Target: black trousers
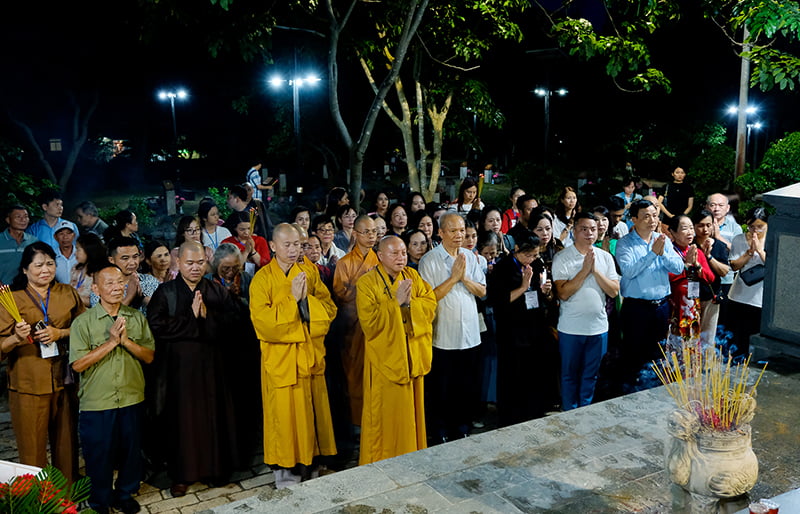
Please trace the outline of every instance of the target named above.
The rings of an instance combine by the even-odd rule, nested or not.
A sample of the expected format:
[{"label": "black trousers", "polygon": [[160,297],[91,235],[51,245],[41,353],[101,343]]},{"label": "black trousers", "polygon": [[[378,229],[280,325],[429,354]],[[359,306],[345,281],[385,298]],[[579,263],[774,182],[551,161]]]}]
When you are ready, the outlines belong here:
[{"label": "black trousers", "polygon": [[730,300],[728,306],[730,317],[730,323],[729,328],[733,334],[731,342],[731,354],[735,357],[746,357],[750,352],[750,336],[760,333],[762,308]]},{"label": "black trousers", "polygon": [[462,436],[469,433],[471,423],[479,408],[481,376],[479,365],[481,345],[463,350],[443,350],[434,347],[430,372],[425,379],[426,411],[428,422],[428,434],[435,438]]},{"label": "black trousers", "polygon": [[645,371],[645,376],[650,376],[650,361],[661,359],[660,343],[666,339],[669,328],[670,305],[666,298],[659,303],[631,298],[624,298],[621,310],[621,323],[623,336],[622,347],[623,372],[625,376],[626,392],[645,389],[660,385],[654,374],[649,378],[653,380],[642,380],[641,372]]}]

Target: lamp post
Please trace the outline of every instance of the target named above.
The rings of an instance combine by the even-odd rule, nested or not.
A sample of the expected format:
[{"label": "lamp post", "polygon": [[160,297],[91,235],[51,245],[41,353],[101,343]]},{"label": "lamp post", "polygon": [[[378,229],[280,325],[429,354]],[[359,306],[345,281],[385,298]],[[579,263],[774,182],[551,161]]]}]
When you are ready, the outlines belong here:
[{"label": "lamp post", "polygon": [[171,115],[173,131],[173,136],[176,146],[177,151],[177,130],[176,119],[175,102],[176,98],[180,100],[184,100],[188,97],[188,93],[182,89],[176,90],[163,90],[158,93],[158,98],[163,101],[169,100],[171,108]]},{"label": "lamp post", "polygon": [[[747,124],[747,144],[750,144],[751,133],[754,129],[757,133],[763,126],[762,122],[756,121],[757,122]],[[756,165],[757,154],[758,148],[758,134],[755,134],[754,145],[752,159],[752,168],[755,169]]]},{"label": "lamp post", "polygon": [[[744,173],[744,164],[746,160],[747,147],[750,143],[751,133],[753,129],[759,130],[763,125],[758,121],[749,121],[748,118],[755,116],[758,112],[758,106],[748,105],[746,103],[742,106],[730,105],[727,109],[727,114],[737,116],[737,133],[736,156],[736,164],[734,174],[734,179]],[[755,154],[752,160],[752,166],[755,167]]]},{"label": "lamp post", "polygon": [[300,101],[299,92],[301,88],[313,88],[322,80],[314,74],[310,74],[305,76],[296,75],[293,77],[286,79],[278,75],[276,75],[269,79],[270,85],[275,89],[281,88],[284,84],[292,87],[293,115],[293,127],[297,153],[297,159],[298,173],[302,178],[304,164],[302,154],[302,150],[300,126]]},{"label": "lamp post", "polygon": [[564,88],[560,88],[555,90],[551,90],[547,88],[538,87],[532,91],[535,95],[544,98],[544,137],[543,160],[546,165],[549,142],[550,120],[550,99],[553,95],[557,95],[563,97],[569,92]]},{"label": "lamp post", "polygon": [[[175,183],[174,187],[177,192],[181,192],[180,175],[180,170],[177,164],[178,150],[178,141],[175,106],[175,100],[186,100],[189,94],[183,89],[158,91],[158,98],[162,101],[169,101],[171,109],[171,116],[173,132],[173,148],[171,152],[176,164],[175,169]],[[174,208],[174,195],[170,194],[166,194],[168,209],[168,213],[173,214]]]}]

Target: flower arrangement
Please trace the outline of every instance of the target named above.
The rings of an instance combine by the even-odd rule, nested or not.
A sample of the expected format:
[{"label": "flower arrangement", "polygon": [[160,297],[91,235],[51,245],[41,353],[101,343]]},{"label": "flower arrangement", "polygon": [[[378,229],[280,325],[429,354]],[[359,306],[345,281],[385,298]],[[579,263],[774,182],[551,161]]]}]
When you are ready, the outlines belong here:
[{"label": "flower arrangement", "polygon": [[663,359],[650,365],[653,370],[679,408],[689,412],[698,419],[701,429],[717,431],[734,431],[750,421],[754,412],[756,389],[766,368],[765,364],[753,385],[748,387],[750,356],[742,362],[734,364],[731,355],[724,359],[713,346],[703,350],[692,342],[684,341],[678,351],[671,351],[668,356],[662,348]]},{"label": "flower arrangement", "polygon": [[[89,477],[83,477],[68,487],[66,478],[59,470],[52,466],[48,466],[35,475],[27,474],[17,476],[7,483],[0,483],[0,512],[7,513],[78,514],[78,504],[89,497],[90,489],[90,481]],[[83,512],[93,512],[84,510]]]}]

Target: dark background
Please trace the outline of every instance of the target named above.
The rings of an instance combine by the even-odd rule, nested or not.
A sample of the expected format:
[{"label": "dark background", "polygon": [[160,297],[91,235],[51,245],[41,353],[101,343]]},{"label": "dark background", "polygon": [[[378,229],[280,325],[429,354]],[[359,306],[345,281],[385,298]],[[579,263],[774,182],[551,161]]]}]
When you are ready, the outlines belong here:
[{"label": "dark background", "polygon": [[[149,155],[170,148],[172,127],[168,102],[160,102],[155,95],[162,88],[183,87],[191,94],[187,102],[176,102],[177,128],[186,145],[205,155],[205,159],[182,164],[182,179],[187,183],[212,185],[239,182],[252,162],[263,160],[265,167],[293,172],[295,164],[291,134],[291,90],[272,91],[265,80],[275,71],[291,72],[296,57],[299,69],[314,69],[325,78],[325,41],[309,35],[276,31],[271,50],[274,62],[243,62],[234,49],[212,59],[203,33],[168,23],[142,36],[147,20],[136,1],[45,3],[33,2],[4,5],[0,25],[0,101],[6,113],[0,124],[0,136],[26,148],[23,171],[44,176],[11,116],[30,124],[43,148],[50,137],[67,138],[72,120],[65,91],[72,90],[84,104],[96,90],[100,101],[90,125],[90,139],[100,136],[126,140],[129,149],[124,158],[105,166],[81,158],[72,185],[83,191],[141,186],[171,177],[171,166],[150,162]],[[543,101],[531,92],[538,86],[569,89],[567,97],[553,97],[551,104],[552,159],[571,169],[584,170],[589,176],[620,173],[625,161],[636,158],[622,153],[619,146],[626,129],[650,126],[664,135],[711,121],[726,124],[732,145],[736,122],[724,110],[737,100],[740,63],[732,47],[717,27],[689,8],[680,21],[660,30],[650,43],[654,66],[663,70],[672,82],[672,92],[626,93],[616,88],[600,62],[584,62],[558,51],[531,52],[555,47],[532,13],[523,44],[500,44],[476,73],[485,80],[507,119],[502,130],[475,124],[481,147],[471,166],[493,163],[501,169],[540,159],[543,143]],[[313,147],[326,146],[338,153],[338,183],[343,183],[346,157],[329,115],[324,81],[314,92],[301,92],[302,127],[307,169],[317,174],[323,159]],[[798,94],[776,91],[765,93],[751,90],[751,103],[759,106],[765,129],[757,136],[762,153],[768,142],[798,128]],[[372,95],[360,70],[352,63],[343,63],[340,76],[344,112],[355,134]],[[399,133],[382,113],[368,152],[364,173],[379,170],[393,149],[402,147]],[[468,146],[446,138],[444,159],[452,165],[475,155]],[[288,145],[283,152],[268,152],[269,138],[285,133]],[[642,175],[667,180],[669,169],[638,169]],[[597,3],[585,2],[583,14],[593,19]],[[234,111],[233,104],[247,98],[247,114]]]}]

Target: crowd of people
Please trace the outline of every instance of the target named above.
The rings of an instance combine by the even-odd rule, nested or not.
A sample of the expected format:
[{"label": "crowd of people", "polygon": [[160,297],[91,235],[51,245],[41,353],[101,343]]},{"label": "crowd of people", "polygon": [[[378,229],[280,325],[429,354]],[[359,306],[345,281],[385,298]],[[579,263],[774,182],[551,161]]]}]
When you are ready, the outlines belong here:
[{"label": "crowd of people", "polygon": [[90,200],[75,209],[76,224],[63,218],[63,201],[56,191],[42,194],[39,214],[14,205],[6,213],[7,228],[0,237],[0,281],[9,285],[22,320],[0,309],[0,349],[8,364],[9,405],[21,463],[44,467],[49,443],[53,463],[71,481],[77,479],[79,451],[92,480],[91,507],[99,512],[140,510],[135,497],[147,468],[166,468],[173,497],[183,496],[193,482],[224,484],[263,447],[264,462],[273,467],[279,489],[312,477],[354,455],[361,465],[466,436],[484,425],[491,406],[501,427],[655,385],[647,379],[649,366],[670,339],[713,346],[720,324],[733,332],[734,354],[747,355],[749,336],[759,330],[768,216],[762,207],[745,215],[746,233],[731,214],[727,195],[712,193],[698,209],[684,170],[677,168],[662,195],[636,194],[636,178],[625,178],[623,191],[600,205],[582,206],[576,188],[565,186],[552,207],[518,186],[509,189],[509,206],[484,205],[476,179],[465,178],[453,203],[431,204],[418,192],[394,201],[388,192],[376,191],[371,208],[358,213],[341,187],[331,189],[322,208],[298,205],[277,224],[266,194],[271,188],[257,164],[247,174],[248,182],[228,188],[229,217],[223,223],[219,206],[206,197],[195,214],[178,218],[176,239],[169,242],[140,237],[136,213],[121,209],[107,225]]}]

